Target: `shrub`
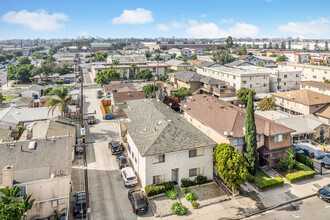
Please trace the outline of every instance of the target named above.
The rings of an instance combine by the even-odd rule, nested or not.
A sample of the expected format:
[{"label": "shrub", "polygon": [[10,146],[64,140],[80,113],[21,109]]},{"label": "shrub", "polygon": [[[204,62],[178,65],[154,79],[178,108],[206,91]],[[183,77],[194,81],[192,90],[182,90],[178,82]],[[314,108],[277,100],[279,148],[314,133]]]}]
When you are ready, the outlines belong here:
[{"label": "shrub", "polygon": [[197,197],[196,193],[190,193],[186,194],[186,200],[190,202],[194,201],[198,198]]},{"label": "shrub", "polygon": [[176,188],[174,188],[170,190],[167,190],[165,193],[169,199],[176,199],[177,195],[177,193],[178,193]]},{"label": "shrub", "polygon": [[253,183],[254,183],[256,178],[252,175],[249,173],[248,176],[248,182]]},{"label": "shrub", "polygon": [[280,172],[285,171],[287,170],[288,166],[287,162],[285,158],[281,158],[278,162],[276,166],[276,167]]},{"label": "shrub", "polygon": [[145,187],[145,191],[148,197],[156,195],[163,193],[168,190],[170,190],[174,188],[174,183],[170,181],[168,182],[166,182],[158,184],[153,185],[149,185]]},{"label": "shrub", "polygon": [[291,173],[286,175],[286,179],[292,183],[293,182],[295,182],[303,179],[310,178],[314,177],[315,173],[315,171],[306,171],[302,170],[297,172]]},{"label": "shrub", "polygon": [[304,164],[306,164],[307,157],[305,155],[297,153],[296,156],[296,160]]},{"label": "shrub", "polygon": [[295,166],[298,170],[309,171],[314,171],[312,169],[305,165],[297,161],[295,162]]},{"label": "shrub", "polygon": [[274,187],[279,185],[283,185],[284,184],[284,180],[280,177],[277,177],[273,179],[263,180],[258,184],[258,188],[260,189],[264,189],[270,187]]},{"label": "shrub", "polygon": [[201,205],[196,201],[192,201],[191,203],[194,208],[197,208]]},{"label": "shrub", "polygon": [[175,202],[172,204],[171,211],[177,215],[181,215],[180,216],[187,214],[188,210],[185,206],[178,202]]},{"label": "shrub", "polygon": [[166,191],[165,188],[165,186],[161,185],[149,185],[145,187],[145,190],[146,194],[148,197],[163,193]]},{"label": "shrub", "polygon": [[206,183],[207,181],[207,177],[206,176],[198,175],[196,178],[197,185],[198,184],[200,185]]},{"label": "shrub", "polygon": [[186,194],[190,192],[190,189],[188,187],[183,189],[183,193]]},{"label": "shrub", "polygon": [[308,158],[306,161],[305,165],[306,163],[306,167],[307,166],[312,169],[314,169],[313,162],[313,160]]},{"label": "shrub", "polygon": [[184,178],[182,179],[181,180],[181,186],[184,187],[189,187],[195,185],[195,182],[190,180],[189,178]]}]

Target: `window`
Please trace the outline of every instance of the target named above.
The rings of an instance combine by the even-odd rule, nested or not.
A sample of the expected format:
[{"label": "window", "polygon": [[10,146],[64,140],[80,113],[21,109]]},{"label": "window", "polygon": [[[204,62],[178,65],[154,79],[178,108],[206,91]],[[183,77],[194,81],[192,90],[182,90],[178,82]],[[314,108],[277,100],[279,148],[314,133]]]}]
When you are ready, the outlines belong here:
[{"label": "window", "polygon": [[132,150],[132,157],[134,160],[134,152]]},{"label": "window", "polygon": [[131,148],[129,144],[128,145],[128,150],[130,154],[131,152]]},{"label": "window", "polygon": [[153,164],[161,163],[165,162],[165,154],[163,154],[161,155],[153,156],[152,161]]},{"label": "window", "polygon": [[157,184],[165,182],[165,174],[160,175],[154,176],[153,177],[153,184]]},{"label": "window", "polygon": [[234,146],[238,146],[243,145],[243,138],[235,138],[234,141]]},{"label": "window", "polygon": [[257,133],[256,138],[257,142],[260,142],[260,135],[258,134]]},{"label": "window", "polygon": [[17,186],[17,188],[21,190],[18,197],[22,197],[27,194],[27,191],[26,186]]},{"label": "window", "polygon": [[288,83],[284,82],[284,86],[288,85],[286,84]]},{"label": "window", "polygon": [[299,77],[299,74],[296,74],[296,77]]},{"label": "window", "polygon": [[189,150],[189,158],[201,156],[205,155],[204,154],[204,148],[196,148],[198,149]]},{"label": "window", "polygon": [[279,135],[275,135],[274,138],[274,142],[282,142],[283,140],[283,135],[281,134]]},{"label": "window", "polygon": [[262,85],[265,87],[268,85],[265,83]]},{"label": "window", "polygon": [[252,77],[250,77],[250,80],[252,80]]},{"label": "window", "polygon": [[203,175],[204,173],[204,167],[201,167],[197,168],[189,169],[189,177],[194,177],[199,175]]},{"label": "window", "polygon": [[252,90],[252,85],[250,83],[250,87]]},{"label": "window", "polygon": [[262,77],[265,79],[267,79],[267,76]]},{"label": "window", "polygon": [[270,156],[271,159],[275,159],[275,153],[271,153]]},{"label": "window", "polygon": [[287,75],[285,73],[284,78],[287,78]]},{"label": "window", "polygon": [[135,158],[135,163],[137,163],[137,158]]},{"label": "window", "polygon": [[313,77],[315,80],[317,78],[314,74]]},{"label": "window", "polygon": [[319,106],[317,105],[315,105],[315,108],[319,108]]},{"label": "window", "polygon": [[236,76],[233,76],[233,79],[236,79]]},{"label": "window", "polygon": [[246,84],[246,81],[242,81],[242,84]]}]

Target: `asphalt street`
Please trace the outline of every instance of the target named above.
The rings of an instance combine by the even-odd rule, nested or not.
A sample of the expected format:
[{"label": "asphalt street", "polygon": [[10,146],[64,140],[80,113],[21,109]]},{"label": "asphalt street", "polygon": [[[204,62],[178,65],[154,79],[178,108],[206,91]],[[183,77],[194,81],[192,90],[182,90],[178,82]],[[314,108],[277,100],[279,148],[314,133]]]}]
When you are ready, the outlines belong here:
[{"label": "asphalt street", "polygon": [[[91,219],[100,220],[105,219],[124,220],[137,219],[138,217],[133,213],[131,205],[127,197],[127,193],[129,189],[125,188],[116,160],[115,156],[111,154],[108,148],[108,142],[114,140],[118,140],[118,124],[116,120],[103,120],[100,105],[100,101],[96,96],[98,89],[85,89],[84,91],[85,99],[84,112],[93,112],[96,110],[95,118],[99,121],[94,125],[88,126],[87,131],[87,142],[96,142],[87,146],[88,175],[91,205]],[[151,216],[150,210],[144,217]]]},{"label": "asphalt street", "polygon": [[249,219],[264,220],[302,220],[326,220],[330,219],[330,204],[320,199],[316,196],[309,198],[302,201],[295,202],[271,211],[266,212],[260,215],[249,218]]}]

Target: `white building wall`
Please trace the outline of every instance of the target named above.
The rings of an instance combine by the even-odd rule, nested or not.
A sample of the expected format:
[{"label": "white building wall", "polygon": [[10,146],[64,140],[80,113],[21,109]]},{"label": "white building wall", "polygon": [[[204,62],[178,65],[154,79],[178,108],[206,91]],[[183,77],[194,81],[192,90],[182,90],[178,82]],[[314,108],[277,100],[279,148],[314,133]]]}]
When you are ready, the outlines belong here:
[{"label": "white building wall", "polygon": [[[282,92],[286,91],[299,90],[299,86],[301,81],[301,71],[274,71],[270,76],[270,91],[273,92]],[[279,78],[279,83],[278,81]]]},{"label": "white building wall", "polygon": [[[131,148],[131,152],[132,153],[128,152],[128,156],[131,161],[132,165],[139,177],[139,181],[142,187],[153,184],[153,176],[161,175],[165,174],[165,181],[172,181],[172,169],[179,169],[178,174],[178,182],[181,183],[181,178],[189,178],[189,169],[195,168],[204,167],[204,171],[203,175],[209,179],[213,179],[213,174],[212,170],[213,164],[213,156],[212,158],[213,148],[211,147],[204,147],[204,156],[189,158],[189,152],[188,150],[176,152],[165,154],[165,162],[161,163],[153,164],[151,156],[146,157],[142,157],[139,153],[137,149],[135,144],[127,132],[127,142]],[[133,160],[132,152],[135,155]],[[190,178],[194,179],[195,177]]]},{"label": "white building wall", "polygon": [[313,66],[309,65],[304,67],[305,66],[294,66],[288,65],[283,67],[292,70],[302,71],[301,76],[301,81],[313,81],[324,82],[324,80],[329,79],[330,79],[330,68],[325,67],[323,68],[319,66]]},{"label": "white building wall", "polygon": [[300,89],[306,89],[320,93],[327,95],[329,95],[330,97],[330,91],[328,90],[318,88],[309,86],[301,85],[300,84]]}]

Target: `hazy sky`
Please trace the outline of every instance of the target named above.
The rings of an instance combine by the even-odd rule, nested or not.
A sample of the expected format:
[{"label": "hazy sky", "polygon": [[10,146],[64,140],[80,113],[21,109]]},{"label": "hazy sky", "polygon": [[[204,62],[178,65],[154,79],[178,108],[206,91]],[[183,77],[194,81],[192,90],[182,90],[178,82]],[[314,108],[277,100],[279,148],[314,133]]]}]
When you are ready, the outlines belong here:
[{"label": "hazy sky", "polygon": [[303,0],[196,0],[152,0],[88,0],[0,0],[1,4],[0,11],[0,39],[53,38],[73,38],[77,36],[95,36],[116,38],[125,37],[167,37],[212,38],[225,37],[229,35],[236,37],[283,37],[330,38],[330,0],[315,0],[311,1]]}]

